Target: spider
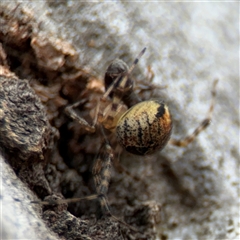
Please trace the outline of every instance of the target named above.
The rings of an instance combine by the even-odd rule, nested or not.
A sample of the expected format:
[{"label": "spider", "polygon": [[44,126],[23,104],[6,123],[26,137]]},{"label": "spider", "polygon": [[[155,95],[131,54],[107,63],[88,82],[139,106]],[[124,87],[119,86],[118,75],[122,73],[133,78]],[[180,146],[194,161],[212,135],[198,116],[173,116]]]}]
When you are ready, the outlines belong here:
[{"label": "spider", "polygon": [[79,124],[89,132],[95,132],[98,125],[104,137],[104,141],[94,162],[92,172],[96,189],[96,194],[87,197],[71,199],[59,200],[53,202],[43,201],[42,204],[57,204],[65,202],[75,202],[84,199],[98,199],[101,206],[102,214],[113,217],[122,223],[126,224],[112,215],[107,198],[107,194],[111,175],[111,168],[114,157],[113,151],[104,131],[109,131],[115,134],[120,145],[130,153],[138,155],[147,155],[163,149],[168,142],[179,147],[185,147],[195,139],[197,135],[209,126],[211,121],[216,93],[216,85],[218,80],[213,81],[211,104],[206,117],[199,125],[192,134],[180,140],[170,139],[172,128],[172,121],[170,112],[167,105],[163,101],[157,100],[152,100],[142,101],[140,97],[134,92],[134,82],[131,78],[131,74],[141,57],[145,53],[146,49],[144,47],[129,69],[126,63],[119,59],[112,62],[107,69],[104,80],[106,91],[100,99],[96,107],[95,114],[92,125],[75,113],[74,109],[83,103],[80,101],[70,106],[65,109],[66,113],[73,119],[79,122]]}]

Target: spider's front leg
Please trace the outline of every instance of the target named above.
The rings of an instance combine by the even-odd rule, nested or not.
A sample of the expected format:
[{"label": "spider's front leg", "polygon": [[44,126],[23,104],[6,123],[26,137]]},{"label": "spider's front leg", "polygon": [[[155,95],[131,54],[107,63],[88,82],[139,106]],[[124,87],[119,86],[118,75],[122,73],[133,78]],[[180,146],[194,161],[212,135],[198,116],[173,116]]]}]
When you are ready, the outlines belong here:
[{"label": "spider's front leg", "polygon": [[78,121],[78,122],[83,128],[89,132],[95,132],[96,128],[95,129],[96,122],[97,120],[95,116],[95,118],[92,125],[91,125],[84,119],[78,115],[74,109],[81,105],[85,103],[86,100],[81,100],[71,105],[66,107],[65,109],[65,113],[74,120]]}]

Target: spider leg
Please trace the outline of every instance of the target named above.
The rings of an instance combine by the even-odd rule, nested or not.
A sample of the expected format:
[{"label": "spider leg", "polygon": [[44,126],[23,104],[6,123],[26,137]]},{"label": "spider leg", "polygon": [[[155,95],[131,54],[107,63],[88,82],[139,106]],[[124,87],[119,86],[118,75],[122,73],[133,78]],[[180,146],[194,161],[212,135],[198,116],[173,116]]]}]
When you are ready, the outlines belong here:
[{"label": "spider leg", "polygon": [[111,215],[109,206],[108,201],[106,196],[108,191],[110,179],[111,179],[111,170],[113,158],[113,151],[109,143],[105,142],[104,142],[101,147],[98,155],[94,162],[93,168],[92,171],[94,182],[99,202],[100,202],[102,213],[106,215]]},{"label": "spider leg", "polygon": [[147,82],[152,84],[153,82],[153,80],[155,76],[155,74],[150,65],[148,67],[148,71]]},{"label": "spider leg", "polygon": [[173,139],[170,140],[169,143],[179,147],[185,147],[195,139],[199,134],[201,132],[207,128],[210,124],[212,117],[212,115],[214,108],[216,93],[216,86],[218,82],[217,78],[213,83],[212,92],[211,91],[212,97],[211,104],[207,114],[207,116],[199,125],[193,132],[193,133],[188,136],[185,137],[185,138],[177,140]]},{"label": "spider leg", "polygon": [[111,177],[111,170],[113,158],[114,158],[113,151],[110,145],[106,139],[104,132],[103,132],[105,140],[105,141],[101,147],[101,148],[97,157],[94,162],[93,170],[92,171],[95,185],[97,193],[97,197],[99,201],[101,208],[102,214],[103,214],[112,218],[124,225],[130,229],[135,232],[138,232],[138,230],[116,217],[111,213],[107,197],[107,194]]},{"label": "spider leg", "polygon": [[137,58],[136,57],[132,65],[129,69],[127,73],[126,74],[126,75],[122,81],[121,80],[120,86],[123,88],[125,88],[127,80],[127,79],[135,67],[139,61],[139,60],[145,52],[146,50],[146,46],[139,54]]},{"label": "spider leg", "polygon": [[49,199],[41,201],[37,200],[36,200],[29,202],[33,204],[50,205],[57,205],[67,203],[71,203],[78,202],[84,200],[91,200],[99,198],[97,194],[92,194],[94,195],[90,195],[86,197],[78,198],[59,199]]},{"label": "spider leg", "polygon": [[154,84],[153,80],[155,76],[155,74],[150,65],[149,64],[148,69],[147,67],[148,71],[147,79],[145,79],[138,81],[138,83],[136,87],[134,87],[134,91],[136,91],[136,94],[140,95],[144,94],[144,92],[150,93],[149,96],[150,94],[149,98],[153,98],[153,97],[155,90],[161,90],[167,88],[167,85],[162,85]]},{"label": "spider leg", "polygon": [[91,125],[84,119],[79,116],[74,109],[75,108],[84,103],[87,100],[81,100],[71,105],[66,107],[65,109],[65,113],[74,120],[77,120],[80,125],[84,127],[87,131],[91,132],[95,132],[95,130],[96,118],[94,121],[92,125]]},{"label": "spider leg", "polygon": [[112,131],[114,130],[117,123],[117,121],[123,113],[127,110],[126,106],[120,103],[111,103],[103,110],[105,111],[99,111],[98,114],[98,121],[103,124],[104,128]]}]

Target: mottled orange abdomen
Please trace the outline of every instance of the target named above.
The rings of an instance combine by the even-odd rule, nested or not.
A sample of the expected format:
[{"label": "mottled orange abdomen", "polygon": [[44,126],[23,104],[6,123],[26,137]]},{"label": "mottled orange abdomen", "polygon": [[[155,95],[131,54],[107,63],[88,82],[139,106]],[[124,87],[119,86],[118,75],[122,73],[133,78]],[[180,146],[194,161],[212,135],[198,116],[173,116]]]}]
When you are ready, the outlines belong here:
[{"label": "mottled orange abdomen", "polygon": [[167,143],[170,137],[171,133],[172,125],[171,116],[167,106],[163,101],[149,100],[137,104],[128,110],[122,115],[118,121],[116,129],[116,134],[120,144],[129,152],[139,155],[144,155],[149,154],[157,150],[161,150]]}]

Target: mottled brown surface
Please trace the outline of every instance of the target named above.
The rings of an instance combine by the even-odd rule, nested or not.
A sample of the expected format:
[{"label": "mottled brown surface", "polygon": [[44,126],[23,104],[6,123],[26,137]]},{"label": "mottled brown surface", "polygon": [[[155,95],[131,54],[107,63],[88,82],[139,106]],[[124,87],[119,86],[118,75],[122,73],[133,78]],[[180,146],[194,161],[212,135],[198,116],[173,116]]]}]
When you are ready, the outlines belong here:
[{"label": "mottled brown surface", "polygon": [[20,178],[29,185],[30,188],[35,190],[40,195],[45,194],[50,194],[51,192],[49,185],[44,176],[44,168],[47,164],[47,160],[46,156],[51,145],[52,136],[51,128],[47,119],[44,108],[39,99],[29,85],[28,81],[10,77],[10,78],[2,76],[0,78],[0,150],[5,153],[11,165]]}]

